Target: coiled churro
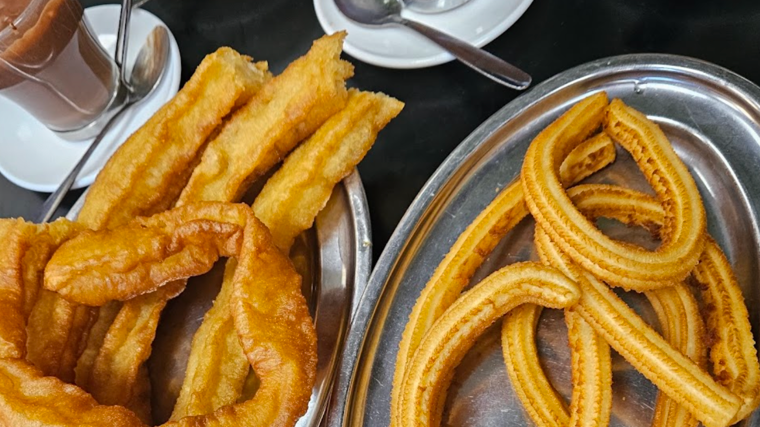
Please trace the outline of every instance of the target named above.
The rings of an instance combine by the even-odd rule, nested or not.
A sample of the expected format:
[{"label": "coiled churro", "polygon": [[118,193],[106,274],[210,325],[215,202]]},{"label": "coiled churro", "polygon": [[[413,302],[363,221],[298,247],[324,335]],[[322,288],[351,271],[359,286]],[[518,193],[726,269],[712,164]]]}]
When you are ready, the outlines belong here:
[{"label": "coiled churro", "polygon": [[[606,94],[599,93],[582,100],[538,135],[527,151],[521,174],[527,204],[533,216],[562,250],[577,264],[611,285],[639,291],[644,291],[670,285],[685,278],[695,265],[704,246],[705,214],[698,191],[693,179],[657,125],[647,120],[643,115],[615,100],[608,106]],[[559,160],[592,132],[598,129],[604,121],[604,131],[631,153],[663,205],[665,213],[662,245],[653,253],[640,248],[614,241],[600,231],[573,206],[558,178]]]},{"label": "coiled churro", "polygon": [[[683,354],[696,362],[703,370],[706,366],[706,358],[704,336],[704,326],[696,299],[686,285],[681,283],[670,287],[649,291],[645,293],[653,308],[661,325],[663,337]],[[645,194],[619,187],[603,185],[582,185],[568,190],[568,195],[579,210],[592,220],[600,216],[616,219],[627,225],[639,225],[658,235],[662,228],[664,213],[662,207],[657,200]],[[657,399],[652,427],[678,426],[696,426],[699,422],[690,412],[662,392]]]},{"label": "coiled churro", "polygon": [[[529,213],[524,202],[522,185],[518,181],[505,188],[475,219],[459,237],[447,255],[441,262],[428,282],[416,302],[404,331],[397,356],[391,401],[392,414],[400,414],[400,391],[407,366],[424,335],[436,320],[459,296],[477,269],[502,238]],[[604,134],[590,139],[579,146],[567,156],[567,160],[562,164],[560,174],[564,183],[570,185],[583,179],[614,161],[615,157],[615,148],[610,139]],[[400,421],[391,417],[391,425],[401,426]]]},{"label": "coiled churro", "polygon": [[742,404],[742,399],[716,382],[694,362],[672,347],[666,340],[650,327],[606,285],[591,275],[579,269],[550,239],[548,234],[540,227],[536,227],[536,242],[551,263],[577,282],[581,290],[581,298],[574,308],[609,344],[640,372],[665,393],[696,416],[706,427],[727,427]]},{"label": "coiled churro", "polygon": [[454,302],[435,323],[425,336],[413,358],[404,380],[399,422],[404,426],[425,426],[438,425],[440,421],[440,402],[445,399],[445,393],[451,378],[451,372],[482,332],[496,320],[520,304],[531,303],[554,308],[563,308],[575,303],[580,295],[574,283],[555,269],[535,263],[527,262],[510,265],[493,273]]}]

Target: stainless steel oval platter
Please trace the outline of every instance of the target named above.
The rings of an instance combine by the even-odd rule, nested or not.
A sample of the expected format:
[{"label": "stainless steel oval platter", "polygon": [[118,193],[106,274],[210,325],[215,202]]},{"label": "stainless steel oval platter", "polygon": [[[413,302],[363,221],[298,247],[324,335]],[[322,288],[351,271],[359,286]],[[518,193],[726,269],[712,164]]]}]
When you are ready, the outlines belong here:
[{"label": "stainless steel oval platter", "polygon": [[[316,324],[318,339],[318,360],[317,379],[307,413],[298,422],[298,427],[315,427],[319,425],[326,410],[347,332],[350,316],[368,280],[372,263],[371,233],[368,208],[363,186],[358,173],[354,172],[335,188],[330,200],[317,218],[315,227],[302,235],[290,255],[304,276],[305,291]],[[166,419],[171,412],[181,387],[192,338],[219,290],[223,271],[223,263],[219,263],[209,274],[193,278],[184,293],[169,303],[162,316],[149,365],[153,392],[153,411],[157,419]],[[85,196],[83,195],[72,208],[68,217],[74,220],[81,207]]]},{"label": "stainless steel oval platter", "polygon": [[[695,177],[708,212],[709,230],[728,254],[744,292],[756,338],[760,329],[760,231],[757,213],[760,209],[760,88],[728,70],[700,61],[676,56],[647,54],[623,56],[600,60],[574,68],[547,81],[507,105],[476,129],[448,158],[427,183],[398,226],[380,258],[352,321],[327,420],[330,426],[388,426],[389,403],[397,349],[408,315],[422,288],[460,233],[499,191],[518,177],[525,151],[533,137],[571,105],[592,92],[603,90],[640,110],[659,123]],[[532,426],[513,391],[504,368],[498,331],[492,327],[477,343],[457,369],[447,400],[443,425]],[[615,353],[613,359],[615,397],[611,426],[649,426],[657,389]],[[538,338],[539,352],[552,383],[567,399],[571,389],[566,330],[559,311],[547,310],[539,323]],[[501,265],[535,257],[532,250],[532,220],[527,219],[504,239],[474,278],[473,283]],[[627,154],[619,150],[617,163],[590,179],[646,190],[646,183]],[[636,294],[627,294],[623,297],[647,320],[657,327],[651,308]],[[635,230],[599,223],[603,227],[620,238],[640,238]],[[743,425],[760,426],[758,411]]]}]

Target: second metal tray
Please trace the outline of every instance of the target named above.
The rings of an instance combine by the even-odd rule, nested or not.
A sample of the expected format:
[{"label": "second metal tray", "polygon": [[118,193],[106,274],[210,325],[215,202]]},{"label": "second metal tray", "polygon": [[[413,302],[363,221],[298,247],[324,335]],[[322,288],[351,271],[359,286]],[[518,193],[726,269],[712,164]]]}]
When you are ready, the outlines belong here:
[{"label": "second metal tray", "polygon": [[[330,426],[388,426],[389,404],[398,344],[411,308],[434,269],[466,226],[496,196],[497,192],[518,177],[524,154],[533,137],[570,106],[590,93],[603,90],[645,113],[661,126],[696,179],[708,213],[709,231],[726,251],[744,292],[756,337],[760,331],[760,264],[760,237],[757,214],[760,202],[760,87],[718,66],[683,57],[645,54],[623,56],[596,61],[570,70],[550,79],[506,106],[474,131],[443,163],[412,204],[382,254],[352,323],[328,419]],[[448,396],[442,425],[532,426],[514,393],[503,364],[498,329],[492,329],[482,337],[458,367]],[[657,389],[618,355],[613,355],[615,397],[611,426],[649,426]],[[568,398],[572,388],[565,326],[560,312],[546,309],[538,330],[538,346],[547,375],[561,394]],[[507,236],[476,275],[474,282],[502,265],[535,257],[532,250],[532,220],[527,220]],[[646,190],[646,183],[627,153],[620,151],[616,164],[591,179]],[[647,320],[658,326],[647,304],[635,293],[623,297]],[[744,425],[760,426],[758,410]],[[610,228],[610,232],[621,232],[630,239],[631,231]]]}]

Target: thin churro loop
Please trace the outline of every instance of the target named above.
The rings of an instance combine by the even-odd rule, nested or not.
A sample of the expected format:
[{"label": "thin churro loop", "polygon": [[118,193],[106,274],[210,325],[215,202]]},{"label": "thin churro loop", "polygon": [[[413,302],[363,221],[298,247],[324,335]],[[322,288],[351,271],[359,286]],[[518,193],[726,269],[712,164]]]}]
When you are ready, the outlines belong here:
[{"label": "thin churro loop", "polygon": [[529,303],[555,308],[562,308],[572,305],[577,301],[579,293],[575,284],[555,269],[535,263],[528,262],[510,265],[493,273],[454,302],[429,330],[416,352],[405,377],[402,395],[400,423],[404,426],[436,426],[440,421],[437,402],[444,398],[454,368],[484,330],[510,310],[522,304]]},{"label": "thin churro loop", "polygon": [[[477,269],[502,238],[518,223],[528,215],[521,184],[517,181],[506,188],[486,207],[458,238],[449,252],[439,265],[423,290],[414,307],[404,331],[397,356],[391,402],[392,410],[391,424],[399,427],[403,426],[396,417],[400,414],[400,392],[407,367],[424,335],[445,310],[457,299]],[[612,141],[605,135],[600,135],[586,141],[569,154],[566,161],[562,164],[560,174],[565,184],[570,185],[583,179],[611,163],[615,158],[615,150]]]},{"label": "thin churro loop", "polygon": [[[659,127],[619,100],[614,100],[608,107],[606,94],[598,93],[581,101],[543,131],[534,139],[526,155],[521,175],[527,204],[534,218],[556,243],[576,264],[612,285],[631,290],[644,291],[671,285],[684,279],[696,264],[704,246],[705,214],[695,182]],[[606,133],[631,153],[655,192],[665,212],[661,246],[653,252],[612,240],[600,231],[574,207],[558,178],[559,160],[602,124]]]}]

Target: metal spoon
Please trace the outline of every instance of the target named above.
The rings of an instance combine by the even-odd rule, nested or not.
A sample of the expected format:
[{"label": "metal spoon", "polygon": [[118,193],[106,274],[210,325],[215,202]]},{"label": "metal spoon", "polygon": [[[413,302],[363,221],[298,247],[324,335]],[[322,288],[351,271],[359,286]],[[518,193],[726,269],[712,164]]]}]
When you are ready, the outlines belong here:
[{"label": "metal spoon", "polygon": [[81,170],[91,155],[121,114],[129,108],[142,100],[155,89],[164,73],[169,55],[169,38],[166,28],[159,26],[152,30],[139,52],[130,77],[130,85],[133,89],[128,95],[126,103],[115,113],[88,148],[80,160],[54,193],[50,195],[41,208],[36,218],[36,222],[41,223],[49,221],[65,196],[73,185]]},{"label": "metal spoon", "polygon": [[437,30],[415,21],[409,20],[400,15],[405,6],[402,0],[335,0],[338,9],[347,17],[355,22],[369,26],[402,25],[414,30],[425,36],[452,54],[460,61],[489,78],[510,88],[521,90],[527,88],[531,82],[531,76],[518,68],[487,52]]},{"label": "metal spoon", "polygon": [[405,0],[405,6],[409,9],[419,13],[433,14],[445,12],[456,8],[469,2],[471,0]]}]

